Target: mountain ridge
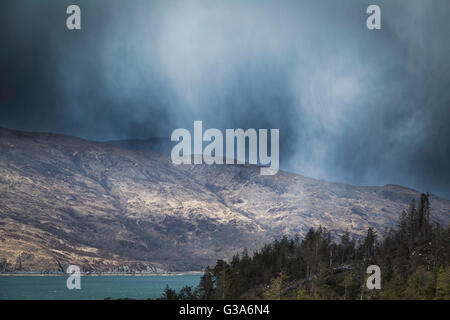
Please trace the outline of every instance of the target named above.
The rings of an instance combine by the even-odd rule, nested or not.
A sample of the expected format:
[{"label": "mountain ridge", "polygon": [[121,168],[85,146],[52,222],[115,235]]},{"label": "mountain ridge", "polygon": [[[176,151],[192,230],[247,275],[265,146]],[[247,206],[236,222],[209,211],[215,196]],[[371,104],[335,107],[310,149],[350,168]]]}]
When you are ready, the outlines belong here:
[{"label": "mountain ridge", "polygon": [[[131,150],[67,135],[25,132],[0,128],[0,272],[23,271],[59,272],[70,264],[78,264],[86,271],[127,271],[149,272],[199,270],[218,259],[225,258],[245,248],[256,249],[275,238],[285,235],[304,235],[308,228],[322,225],[337,235],[348,230],[357,237],[361,237],[369,226],[382,233],[385,228],[394,224],[401,212],[407,208],[412,199],[418,199],[420,192],[397,185],[375,186],[354,186],[342,183],[326,182],[283,171],[272,177],[260,176],[258,166],[244,165],[186,165],[174,166],[166,155],[148,150]],[[450,200],[431,195],[432,215],[437,223],[446,224],[450,221]]]}]

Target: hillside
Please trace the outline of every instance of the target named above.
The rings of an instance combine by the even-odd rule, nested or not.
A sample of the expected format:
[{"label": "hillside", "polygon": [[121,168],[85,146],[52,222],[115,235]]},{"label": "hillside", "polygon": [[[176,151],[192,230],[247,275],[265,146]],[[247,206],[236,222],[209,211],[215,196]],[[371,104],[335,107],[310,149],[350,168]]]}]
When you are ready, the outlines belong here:
[{"label": "hillside", "polygon": [[[324,226],[336,235],[348,229],[355,236],[364,234],[370,225],[380,232],[396,221],[402,210],[407,209],[411,201],[420,197],[420,192],[399,186],[365,187],[325,182],[282,171],[274,176],[260,176],[258,167],[247,165],[196,165],[174,166],[166,155],[146,150],[132,150],[64,135],[21,132],[0,128],[0,271],[61,271],[69,264],[77,264],[87,271],[109,271],[146,270],[152,272],[166,270],[198,270],[220,258],[228,257],[244,247],[255,249],[282,235],[304,235],[310,227]],[[446,225],[450,220],[450,201],[431,195],[431,212],[436,221]]]}]

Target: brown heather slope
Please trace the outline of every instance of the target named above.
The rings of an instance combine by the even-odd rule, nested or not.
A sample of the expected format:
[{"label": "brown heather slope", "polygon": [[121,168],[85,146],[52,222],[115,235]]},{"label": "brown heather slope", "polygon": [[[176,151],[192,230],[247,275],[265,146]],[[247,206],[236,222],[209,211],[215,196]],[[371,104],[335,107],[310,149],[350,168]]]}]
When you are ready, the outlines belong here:
[{"label": "brown heather slope", "polygon": [[[396,222],[401,211],[408,207],[411,200],[419,198],[420,192],[398,186],[364,187],[320,181],[281,171],[275,176],[260,176],[258,167],[230,165],[188,165],[174,166],[168,157],[151,151],[134,151],[63,135],[19,132],[0,128],[0,272],[23,271],[49,272],[62,271],[69,264],[78,264],[86,271],[127,271],[198,270],[245,247],[254,249],[281,235],[304,235],[308,228],[321,225],[338,234],[348,229],[355,235],[363,235],[370,225],[381,232]],[[450,201],[431,195],[432,217],[436,221],[446,225],[450,220]]]}]

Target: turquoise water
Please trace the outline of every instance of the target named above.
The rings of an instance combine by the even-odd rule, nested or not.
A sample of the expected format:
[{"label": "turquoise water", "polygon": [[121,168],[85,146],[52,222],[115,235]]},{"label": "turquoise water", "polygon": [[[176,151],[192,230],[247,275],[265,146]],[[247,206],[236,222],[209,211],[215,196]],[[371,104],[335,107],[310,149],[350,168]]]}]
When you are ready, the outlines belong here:
[{"label": "turquoise water", "polygon": [[165,289],[166,285],[173,289],[178,290],[187,285],[196,287],[200,280],[201,274],[188,275],[146,276],[81,276],[81,290],[69,290],[66,285],[67,277],[63,276],[0,276],[0,299],[21,299],[19,300],[34,299],[44,300],[51,299],[65,299],[102,300],[107,297],[116,298],[128,298],[143,299],[160,297]]}]

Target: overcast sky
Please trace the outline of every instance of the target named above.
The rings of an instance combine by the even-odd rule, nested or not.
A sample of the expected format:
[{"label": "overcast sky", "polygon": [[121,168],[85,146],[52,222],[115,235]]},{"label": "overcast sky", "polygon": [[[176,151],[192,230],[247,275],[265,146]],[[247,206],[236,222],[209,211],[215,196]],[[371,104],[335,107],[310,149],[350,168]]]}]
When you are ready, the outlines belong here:
[{"label": "overcast sky", "polygon": [[[168,137],[175,128],[184,127],[192,130],[193,120],[203,120],[204,127],[227,128],[280,128],[281,160],[282,169],[325,180],[367,185],[400,184],[450,198],[450,0],[344,1],[325,0],[291,1],[234,0],[224,1],[99,1],[30,1],[1,1],[0,6],[0,126],[16,129],[64,133],[97,140],[144,138],[155,136]],[[77,3],[82,9],[82,31],[66,30],[66,7]],[[378,4],[382,11],[382,30],[370,31],[366,28],[366,9],[369,4]]]}]

